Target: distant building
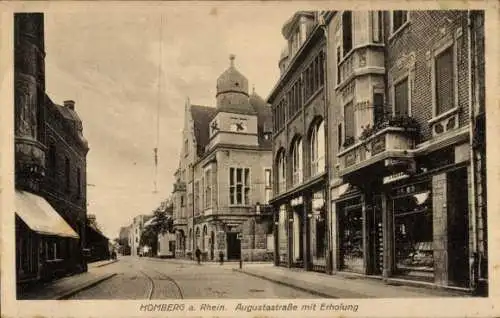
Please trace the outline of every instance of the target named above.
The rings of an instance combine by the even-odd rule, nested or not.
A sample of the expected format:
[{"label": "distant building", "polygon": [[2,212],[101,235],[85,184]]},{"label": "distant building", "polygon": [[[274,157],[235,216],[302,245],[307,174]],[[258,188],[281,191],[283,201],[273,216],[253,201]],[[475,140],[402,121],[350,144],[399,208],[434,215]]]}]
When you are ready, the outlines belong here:
[{"label": "distant building", "polygon": [[129,238],[129,244],[131,251],[132,256],[140,256],[140,240],[142,232],[144,228],[144,224],[154,216],[150,215],[140,215],[135,217],[134,217],[133,221],[130,227]]},{"label": "distant building", "polygon": [[119,237],[120,250],[119,252],[123,255],[130,255],[131,249],[130,245],[129,244],[129,239],[131,228],[130,224],[129,226],[123,227],[120,228]]},{"label": "distant building", "polygon": [[203,253],[205,259],[215,260],[221,251],[227,259],[262,260],[271,259],[272,251],[268,249],[268,236],[272,236],[272,221],[268,212],[267,203],[271,196],[271,146],[271,108],[254,91],[249,95],[248,81],[234,66],[234,56],[231,56],[229,68],[221,74],[217,81],[216,107],[198,106],[186,101],[182,148],[172,196],[174,204],[174,227],[177,233],[176,256],[190,256],[198,247]]},{"label": "distant building", "polygon": [[87,243],[86,247],[89,251],[88,262],[92,262],[109,259],[111,250],[110,249],[110,242],[108,238],[103,234],[98,225],[96,219],[95,215],[90,215],[89,213],[87,220],[87,228],[86,226],[87,233],[86,237],[87,239]]},{"label": "distant building", "polygon": [[86,156],[89,149],[82,132],[82,123],[75,110],[75,101],[66,101],[63,106],[53,103],[45,93],[44,36],[44,18],[42,13],[15,13],[14,17],[15,81],[15,162],[16,244],[16,276],[18,283],[49,279],[59,276],[85,271],[86,264],[81,251],[85,247],[86,221]]}]

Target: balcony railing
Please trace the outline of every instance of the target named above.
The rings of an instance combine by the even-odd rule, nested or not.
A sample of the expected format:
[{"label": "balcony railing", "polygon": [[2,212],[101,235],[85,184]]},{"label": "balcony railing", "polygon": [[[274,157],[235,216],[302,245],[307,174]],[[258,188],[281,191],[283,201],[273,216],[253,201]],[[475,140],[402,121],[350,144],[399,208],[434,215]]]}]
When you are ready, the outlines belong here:
[{"label": "balcony railing", "polygon": [[379,163],[384,163],[385,168],[400,160],[404,160],[412,157],[408,150],[415,148],[417,138],[419,133],[419,125],[413,118],[405,116],[392,116],[379,122],[373,127],[366,127],[358,140],[351,145],[347,144],[345,149],[337,155],[339,163],[338,169],[340,176],[345,176],[359,170],[373,165]]}]

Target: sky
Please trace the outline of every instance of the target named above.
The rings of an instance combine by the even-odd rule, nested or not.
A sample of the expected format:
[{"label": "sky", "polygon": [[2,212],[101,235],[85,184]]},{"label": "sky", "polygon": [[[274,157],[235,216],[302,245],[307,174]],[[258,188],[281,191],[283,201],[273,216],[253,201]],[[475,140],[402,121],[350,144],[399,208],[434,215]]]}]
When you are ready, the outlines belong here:
[{"label": "sky", "polygon": [[[240,4],[214,7],[207,5],[122,5],[76,6],[45,12],[46,78],[46,91],[53,101],[59,104],[68,99],[76,100],[75,108],[83,123],[84,134],[89,143],[90,150],[87,156],[87,197],[89,214],[95,214],[100,227],[110,239],[117,237],[120,227],[129,225],[135,215],[150,214],[162,201],[170,196],[181,147],[185,100],[189,97],[192,104],[215,106],[215,90],[217,77],[229,66],[229,54],[236,54],[235,65],[248,79],[250,90],[253,85],[259,95],[266,98],[279,77],[278,60],[285,41],[281,33],[282,24],[295,12],[296,8],[284,6]],[[156,145],[157,135],[156,125],[159,100],[160,116],[158,180],[158,192],[153,194],[155,175],[153,149]],[[160,42],[162,52],[160,61]]]}]

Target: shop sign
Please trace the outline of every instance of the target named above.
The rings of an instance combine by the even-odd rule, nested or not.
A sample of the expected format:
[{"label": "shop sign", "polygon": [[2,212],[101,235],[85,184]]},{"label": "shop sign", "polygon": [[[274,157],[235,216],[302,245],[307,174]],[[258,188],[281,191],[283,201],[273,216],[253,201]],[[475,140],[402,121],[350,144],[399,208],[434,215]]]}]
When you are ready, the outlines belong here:
[{"label": "shop sign", "polygon": [[301,196],[298,197],[291,200],[291,206],[297,206],[303,204],[303,197]]},{"label": "shop sign", "polygon": [[386,184],[394,182],[398,180],[401,180],[409,177],[409,175],[403,172],[399,172],[401,173],[392,174],[394,175],[387,176],[383,178],[383,184]]}]

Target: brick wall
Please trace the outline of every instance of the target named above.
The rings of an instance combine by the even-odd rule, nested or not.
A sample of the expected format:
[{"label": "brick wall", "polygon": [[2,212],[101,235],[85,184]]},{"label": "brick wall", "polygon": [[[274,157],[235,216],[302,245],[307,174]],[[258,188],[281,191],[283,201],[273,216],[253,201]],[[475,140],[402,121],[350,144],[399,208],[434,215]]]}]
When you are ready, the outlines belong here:
[{"label": "brick wall", "polygon": [[392,82],[400,75],[406,71],[405,56],[414,55],[415,59],[413,82],[411,89],[411,106],[412,116],[417,119],[421,127],[421,141],[425,141],[431,138],[431,132],[428,122],[433,116],[432,89],[432,54],[446,41],[453,40],[456,47],[457,61],[457,86],[454,91],[458,94],[459,119],[461,127],[467,123],[468,111],[467,97],[468,93],[467,46],[467,11],[411,11],[409,17],[409,24],[390,39],[390,16],[387,12],[385,16],[386,44],[387,53],[386,58],[386,68],[388,73],[389,91],[391,93]]}]

